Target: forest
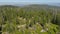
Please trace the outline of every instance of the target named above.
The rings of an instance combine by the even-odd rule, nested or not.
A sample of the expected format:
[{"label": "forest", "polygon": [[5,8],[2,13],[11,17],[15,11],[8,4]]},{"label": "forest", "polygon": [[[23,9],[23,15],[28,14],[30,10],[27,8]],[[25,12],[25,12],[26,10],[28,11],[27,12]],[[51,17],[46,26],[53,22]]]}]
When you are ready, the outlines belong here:
[{"label": "forest", "polygon": [[0,6],[0,33],[3,34],[60,34],[60,7],[56,6],[42,5],[34,5],[20,6],[22,7],[9,5],[3,5],[5,6]]}]

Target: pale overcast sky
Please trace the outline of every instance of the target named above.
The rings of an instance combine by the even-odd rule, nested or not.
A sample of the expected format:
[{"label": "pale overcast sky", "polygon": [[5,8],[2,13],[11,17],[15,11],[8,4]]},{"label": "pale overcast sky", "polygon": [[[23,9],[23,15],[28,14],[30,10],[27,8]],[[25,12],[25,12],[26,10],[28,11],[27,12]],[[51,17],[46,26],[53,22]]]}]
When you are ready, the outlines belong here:
[{"label": "pale overcast sky", "polygon": [[0,0],[0,4],[37,4],[44,3],[42,4],[47,3],[60,3],[60,0]]}]

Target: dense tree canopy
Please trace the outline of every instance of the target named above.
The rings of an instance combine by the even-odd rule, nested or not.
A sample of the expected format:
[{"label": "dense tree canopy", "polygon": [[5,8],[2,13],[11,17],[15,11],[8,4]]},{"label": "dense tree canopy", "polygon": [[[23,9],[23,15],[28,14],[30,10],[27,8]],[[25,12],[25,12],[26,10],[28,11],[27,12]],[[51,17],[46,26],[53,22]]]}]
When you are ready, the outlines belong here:
[{"label": "dense tree canopy", "polygon": [[[60,8],[53,6],[55,7],[50,6],[46,6],[45,4],[45,6],[41,5],[29,5],[31,6],[28,6],[24,7],[26,6],[22,7],[10,6],[0,6],[0,25],[2,24],[2,29],[3,30],[1,30],[3,34],[7,33],[12,34],[30,34],[28,33],[33,34],[54,34],[59,33],[60,29],[59,27],[60,25],[60,9],[59,11]],[[1,27],[1,26],[0,26],[0,27]]]}]

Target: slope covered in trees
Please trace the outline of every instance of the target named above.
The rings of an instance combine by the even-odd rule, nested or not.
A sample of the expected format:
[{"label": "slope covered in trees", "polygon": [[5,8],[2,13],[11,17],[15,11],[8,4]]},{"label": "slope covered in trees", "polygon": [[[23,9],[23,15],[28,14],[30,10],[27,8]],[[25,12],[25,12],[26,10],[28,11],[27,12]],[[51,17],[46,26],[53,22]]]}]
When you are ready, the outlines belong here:
[{"label": "slope covered in trees", "polygon": [[60,26],[59,28],[60,24],[60,7],[53,6],[43,5],[31,5],[20,7],[14,6],[8,5],[10,6],[6,5],[4,6],[0,6],[0,26],[2,29],[0,32],[2,32],[2,34],[59,34],[60,30]]}]

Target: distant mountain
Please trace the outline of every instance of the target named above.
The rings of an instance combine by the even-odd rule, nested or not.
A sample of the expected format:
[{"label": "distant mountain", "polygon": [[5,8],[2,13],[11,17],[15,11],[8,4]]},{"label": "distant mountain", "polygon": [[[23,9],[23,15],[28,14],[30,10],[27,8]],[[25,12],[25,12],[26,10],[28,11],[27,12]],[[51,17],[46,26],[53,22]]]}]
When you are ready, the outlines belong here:
[{"label": "distant mountain", "polygon": [[60,3],[50,3],[47,5],[55,6],[59,6],[60,8]]},{"label": "distant mountain", "polygon": [[0,5],[0,7],[33,7],[31,8],[36,7],[40,8],[38,7],[42,8],[40,7],[45,8],[51,7],[49,8],[53,7],[56,8],[56,7],[60,8],[60,5],[58,4],[31,4],[27,5],[21,4],[18,4],[14,5]]},{"label": "distant mountain", "polygon": [[0,5],[0,7],[22,7],[26,5],[23,4],[16,4],[12,5]]},{"label": "distant mountain", "polygon": [[[48,3],[46,4],[37,4],[40,5],[45,5],[56,6],[60,6],[60,3]],[[23,6],[30,5],[34,5],[32,4],[15,4],[15,6]],[[35,5],[36,5],[36,4],[35,3]]]},{"label": "distant mountain", "polygon": [[[60,3],[48,3],[44,4],[34,4],[36,5],[43,5],[46,6],[44,5],[55,6],[59,6],[60,8]],[[21,7],[19,6],[23,7],[21,6],[33,5],[33,4],[12,4],[12,6],[18,6]],[[1,4],[0,6],[2,6]]]}]

